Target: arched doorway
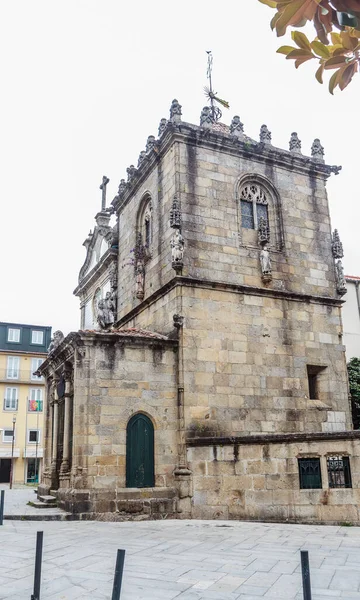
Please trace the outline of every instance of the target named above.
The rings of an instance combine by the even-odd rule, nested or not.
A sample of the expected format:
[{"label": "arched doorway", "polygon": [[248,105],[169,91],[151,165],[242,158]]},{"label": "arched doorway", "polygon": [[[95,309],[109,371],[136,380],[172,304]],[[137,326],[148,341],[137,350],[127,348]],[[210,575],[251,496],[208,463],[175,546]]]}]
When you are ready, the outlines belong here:
[{"label": "arched doorway", "polygon": [[150,419],[142,413],[137,413],[129,421],[127,427],[126,452],[126,487],[135,487],[139,488],[146,487],[153,487],[155,482],[154,469],[154,428]]}]

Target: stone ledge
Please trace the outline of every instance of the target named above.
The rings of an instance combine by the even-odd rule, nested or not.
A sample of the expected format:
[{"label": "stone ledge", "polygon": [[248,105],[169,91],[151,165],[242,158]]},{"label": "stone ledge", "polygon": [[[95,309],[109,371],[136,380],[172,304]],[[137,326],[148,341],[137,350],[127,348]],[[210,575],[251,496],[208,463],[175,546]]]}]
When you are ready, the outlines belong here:
[{"label": "stone ledge", "polygon": [[291,443],[321,441],[354,440],[360,440],[360,430],[354,430],[356,431],[307,433],[283,434],[251,435],[247,436],[205,437],[201,438],[197,437],[191,439],[187,439],[186,444],[189,447],[214,446],[237,445],[274,444]]}]

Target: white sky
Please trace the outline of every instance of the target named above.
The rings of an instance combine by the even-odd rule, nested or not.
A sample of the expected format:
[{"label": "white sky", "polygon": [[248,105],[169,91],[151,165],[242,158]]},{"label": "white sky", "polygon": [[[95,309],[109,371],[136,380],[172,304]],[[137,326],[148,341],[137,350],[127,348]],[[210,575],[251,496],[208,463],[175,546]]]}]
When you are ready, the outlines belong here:
[{"label": "white sky", "polygon": [[344,91],[331,96],[314,78],[316,67],[310,60],[296,71],[292,62],[275,53],[276,49],[289,41],[286,37],[278,39],[268,26],[273,12],[256,0],[202,0],[122,2],[118,0],[18,0],[0,3],[0,38],[2,94],[0,150],[1,168],[1,281],[0,320],[50,325],[67,333],[80,327],[79,300],[72,295],[85,255],[84,240],[100,207],[101,195],[99,188],[103,173],[109,177],[108,202],[114,197],[120,180],[131,163],[135,164],[149,134],[156,135],[160,117],[168,117],[171,100],[176,97],[183,106],[183,120],[198,123],[201,110],[206,103],[202,88],[206,85],[206,49],[212,49],[214,57],[214,89],[232,105],[222,119],[229,124],[233,115],[239,114],[248,135],[257,139],[261,124],[266,123],[272,132],[274,145],[287,149],[291,131],[297,131],[302,142],[303,154],[309,154],[312,140],[318,136],[325,148],[327,163],[343,165],[342,174],[329,180],[328,187],[333,227],[339,228],[345,251],[344,267],[347,274],[360,275],[358,236],[360,219],[358,173],[360,167],[358,145],[360,137],[359,102],[360,76]]}]

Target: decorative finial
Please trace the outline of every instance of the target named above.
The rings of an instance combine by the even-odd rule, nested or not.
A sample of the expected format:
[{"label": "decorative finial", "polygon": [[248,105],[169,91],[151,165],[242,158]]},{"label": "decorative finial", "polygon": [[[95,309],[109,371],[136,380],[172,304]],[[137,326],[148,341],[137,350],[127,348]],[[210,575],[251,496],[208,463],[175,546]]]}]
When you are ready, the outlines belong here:
[{"label": "decorative finial", "polygon": [[134,178],[136,174],[137,169],[133,166],[135,165],[130,165],[129,169],[128,167],[127,169],[128,183],[130,183]]},{"label": "decorative finial", "polygon": [[212,127],[213,123],[214,123],[212,115],[211,109],[209,106],[205,106],[202,110],[200,117],[200,126],[205,128],[209,128]]},{"label": "decorative finial", "polygon": [[332,252],[335,259],[339,259],[343,258],[344,254],[343,250],[343,246],[341,242],[339,234],[337,229],[335,229],[333,233],[332,242]]},{"label": "decorative finial", "polygon": [[155,145],[155,138],[153,135],[149,135],[151,136],[148,136],[146,144],[146,153],[148,153],[152,151],[154,149]]},{"label": "decorative finial", "polygon": [[126,189],[126,183],[124,179],[121,179],[118,188],[118,196],[121,197],[124,193]]},{"label": "decorative finial", "polygon": [[160,138],[165,129],[167,124],[167,120],[166,118],[162,118],[160,121],[158,129],[158,137]]},{"label": "decorative finial", "polygon": [[146,151],[141,151],[139,155],[137,166],[137,168],[139,168],[146,156]]},{"label": "decorative finial", "polygon": [[170,121],[173,123],[177,123],[181,122],[182,108],[177,99],[173,99],[170,109]]},{"label": "decorative finial", "polygon": [[207,77],[209,81],[209,87],[204,87],[205,94],[210,102],[210,117],[212,124],[217,122],[222,118],[222,113],[218,106],[215,105],[215,102],[226,108],[229,108],[229,103],[226,101],[216,96],[216,94],[213,90],[212,85],[212,73],[213,57],[211,51],[206,51],[208,55],[207,73]]},{"label": "decorative finial", "polygon": [[259,140],[260,138],[260,143],[269,144],[271,144],[271,133],[268,128],[264,123],[262,126],[261,125]]},{"label": "decorative finial", "polygon": [[242,140],[244,139],[244,126],[240,119],[241,118],[237,115],[233,117],[230,127],[230,134],[239,139]]},{"label": "decorative finial", "polygon": [[289,150],[294,153],[301,154],[301,142],[298,136],[297,132],[293,132],[292,134],[291,132],[291,137],[289,143]]},{"label": "decorative finial", "polygon": [[317,138],[316,138],[313,143],[311,149],[311,155],[313,159],[320,162],[324,162],[324,149],[320,142],[321,141]]},{"label": "decorative finial", "polygon": [[109,178],[104,175],[102,179],[102,183],[99,187],[100,190],[102,190],[102,197],[101,210],[102,212],[105,211],[106,205],[106,187],[110,180],[109,179]]}]

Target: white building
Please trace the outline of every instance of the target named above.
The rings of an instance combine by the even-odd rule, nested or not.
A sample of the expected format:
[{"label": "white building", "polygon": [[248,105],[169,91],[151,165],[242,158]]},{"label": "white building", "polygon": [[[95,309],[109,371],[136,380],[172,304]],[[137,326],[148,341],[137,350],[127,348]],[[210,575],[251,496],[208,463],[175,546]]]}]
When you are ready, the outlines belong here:
[{"label": "white building", "polygon": [[346,346],[346,356],[348,361],[354,357],[360,357],[360,276],[346,276],[347,291],[345,304],[343,306],[342,312],[344,336],[344,343]]}]

